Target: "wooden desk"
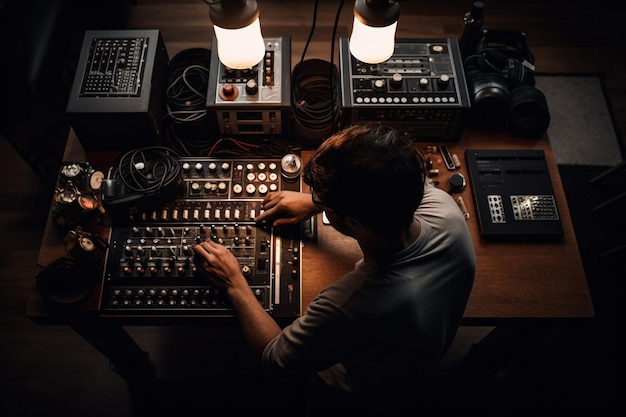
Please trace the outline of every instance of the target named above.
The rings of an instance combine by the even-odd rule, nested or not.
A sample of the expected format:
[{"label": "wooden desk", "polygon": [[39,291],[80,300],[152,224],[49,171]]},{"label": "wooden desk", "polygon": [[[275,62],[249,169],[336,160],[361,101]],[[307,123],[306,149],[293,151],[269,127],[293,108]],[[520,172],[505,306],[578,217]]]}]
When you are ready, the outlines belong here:
[{"label": "wooden desk", "polygon": [[[470,213],[468,224],[472,234],[477,257],[477,272],[474,287],[464,316],[465,324],[495,325],[503,322],[530,319],[581,319],[594,317],[594,311],[567,203],[556,163],[547,138],[536,140],[516,138],[509,134],[468,131],[459,143],[447,143],[452,153],[457,154],[463,164],[459,171],[469,179],[464,160],[465,149],[540,149],[545,152],[564,229],[564,237],[561,241],[544,243],[499,243],[487,242],[480,237],[470,183],[461,194]],[[305,242],[302,257],[302,312],[320,290],[353,268],[361,253],[355,241],[341,235],[317,218],[317,242]],[[99,290],[93,291],[80,311],[60,311],[48,308],[37,291],[33,290],[27,307],[27,316],[40,323],[65,324],[76,322],[79,317],[98,318]],[[64,254],[63,237],[52,222],[48,220],[38,261],[38,265],[47,265]],[[88,161],[97,168],[106,168],[111,165],[97,165],[107,162],[111,164],[115,156],[103,154],[86,155],[72,132],[68,141],[65,157],[66,161]],[[434,179],[440,181],[440,187],[447,190],[448,174],[440,158],[435,158],[435,167],[440,169],[440,175]],[[133,324],[127,317],[110,319],[121,324]],[[169,320],[156,318],[153,324],[171,324]],[[174,321],[185,323],[185,317],[178,316]],[[209,317],[201,317],[205,324],[213,319]],[[437,144],[418,143],[417,147]]]},{"label": "wooden desk", "polygon": [[[460,171],[468,180],[468,185],[461,195],[470,213],[468,223],[473,239],[477,260],[476,278],[464,316],[464,324],[496,325],[505,322],[533,319],[577,319],[594,317],[594,311],[568,207],[558,169],[548,139],[535,140],[518,138],[504,133],[466,131],[460,142],[447,144],[451,152],[457,154],[461,161]],[[562,241],[541,243],[514,243],[488,242],[480,237],[478,221],[464,155],[466,149],[542,149],[545,153],[564,230]],[[318,243],[305,245],[303,252],[303,270],[307,272],[303,279],[303,302],[310,300],[323,288],[352,268],[361,255],[360,250],[354,240],[342,236],[331,227],[322,225],[318,218]],[[440,175],[434,179],[440,181],[440,188],[447,190],[449,174],[440,158],[435,167],[440,169]],[[425,143],[417,146],[426,146],[431,144]]]}]

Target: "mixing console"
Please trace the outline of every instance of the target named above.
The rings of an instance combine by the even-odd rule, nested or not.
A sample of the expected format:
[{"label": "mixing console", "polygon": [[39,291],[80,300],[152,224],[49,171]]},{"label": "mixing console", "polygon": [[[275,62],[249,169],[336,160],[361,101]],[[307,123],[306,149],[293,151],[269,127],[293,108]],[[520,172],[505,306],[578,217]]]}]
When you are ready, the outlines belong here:
[{"label": "mixing console", "polygon": [[235,316],[225,295],[199,275],[193,258],[193,245],[207,239],[220,243],[229,249],[239,261],[242,272],[261,305],[275,317],[295,317],[300,314],[301,230],[299,226],[275,228],[257,224],[253,219],[260,213],[262,200],[269,191],[284,190],[300,191],[300,177],[301,161],[298,155],[289,154],[281,159],[246,159],[180,158],[181,170],[185,187],[184,195],[154,210],[133,214],[131,221],[112,229],[105,269],[101,308],[106,312],[130,314],[202,314],[214,316]]}]

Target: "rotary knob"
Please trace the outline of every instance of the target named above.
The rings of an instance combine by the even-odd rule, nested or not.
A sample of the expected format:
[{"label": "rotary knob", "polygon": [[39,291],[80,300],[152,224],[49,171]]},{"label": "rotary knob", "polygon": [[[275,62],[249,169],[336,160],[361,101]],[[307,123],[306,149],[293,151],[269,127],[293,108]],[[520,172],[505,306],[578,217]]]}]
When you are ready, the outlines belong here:
[{"label": "rotary knob", "polygon": [[252,79],[248,80],[245,86],[246,93],[249,95],[256,95],[258,92],[258,84],[256,80],[255,79]]},{"label": "rotary knob", "polygon": [[300,173],[302,166],[302,160],[298,155],[294,154],[287,154],[282,158],[281,163],[281,172],[283,176],[288,179],[293,179],[298,177]]},{"label": "rotary knob", "polygon": [[390,81],[390,86],[394,89],[400,89],[402,86],[402,82],[403,78],[401,74],[397,73],[394,73]]},{"label": "rotary knob", "polygon": [[384,91],[385,87],[385,80],[383,79],[377,79],[372,82],[372,88],[376,91]]},{"label": "rotary knob", "polygon": [[220,97],[224,100],[231,101],[236,99],[238,95],[238,89],[234,86],[231,84],[226,84],[220,89],[219,93]]},{"label": "rotary knob", "polygon": [[445,90],[448,86],[450,81],[450,77],[446,74],[442,74],[437,81],[437,85],[440,90]]}]

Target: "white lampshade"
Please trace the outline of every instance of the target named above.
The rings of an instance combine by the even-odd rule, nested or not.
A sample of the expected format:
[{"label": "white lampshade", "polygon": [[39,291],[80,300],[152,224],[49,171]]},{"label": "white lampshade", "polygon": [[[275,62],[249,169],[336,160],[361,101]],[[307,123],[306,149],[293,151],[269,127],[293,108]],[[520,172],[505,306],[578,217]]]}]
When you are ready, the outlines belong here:
[{"label": "white lampshade", "polygon": [[263,59],[265,52],[265,43],[261,33],[260,20],[257,18],[249,25],[240,29],[227,29],[214,25],[214,29],[217,40],[218,53],[219,59],[225,67],[235,69],[248,69],[259,63]]},{"label": "white lampshade", "polygon": [[355,16],[349,46],[350,52],[355,58],[363,62],[373,64],[383,62],[390,58],[393,54],[395,45],[395,34],[397,25],[397,21],[387,26],[381,27],[376,27],[368,26],[363,23]]}]

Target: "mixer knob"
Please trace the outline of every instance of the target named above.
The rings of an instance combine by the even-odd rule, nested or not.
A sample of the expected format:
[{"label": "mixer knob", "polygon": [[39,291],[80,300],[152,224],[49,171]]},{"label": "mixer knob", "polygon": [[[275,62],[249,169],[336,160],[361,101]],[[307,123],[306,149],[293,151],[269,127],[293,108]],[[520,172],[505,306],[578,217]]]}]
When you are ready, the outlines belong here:
[{"label": "mixer knob", "polygon": [[225,192],[227,188],[227,186],[225,182],[220,182],[217,186],[217,190],[220,192]]},{"label": "mixer knob", "polygon": [[394,73],[390,81],[390,84],[393,89],[400,89],[402,86],[402,82],[403,78],[401,74],[397,73]]},{"label": "mixer knob", "polygon": [[263,172],[262,172],[257,175],[257,179],[262,182],[266,181],[267,177],[267,174]]},{"label": "mixer knob", "polygon": [[250,182],[252,182],[256,179],[256,175],[252,172],[251,172],[246,175],[246,179]]},{"label": "mixer knob", "polygon": [[450,81],[450,77],[446,74],[442,74],[439,78],[437,82],[437,85],[439,89],[444,90],[448,87]]},{"label": "mixer knob", "polygon": [[242,274],[246,277],[250,276],[252,272],[251,268],[247,265],[245,265],[240,269],[242,270]]},{"label": "mixer knob", "polygon": [[420,89],[425,90],[427,90],[429,85],[429,80],[426,78],[424,77],[419,80],[419,85]]},{"label": "mixer knob", "polygon": [[220,97],[225,100],[234,100],[238,95],[238,91],[236,87],[231,84],[226,84],[221,88],[220,93]]},{"label": "mixer knob", "polygon": [[199,162],[195,164],[195,170],[200,172],[203,171],[203,167],[202,163],[199,163]]},{"label": "mixer knob", "polygon": [[217,165],[213,162],[211,162],[208,166],[209,171],[211,172],[215,172],[217,169]]},{"label": "mixer knob", "polygon": [[230,170],[230,164],[226,162],[222,163],[221,167],[222,171],[227,172]]},{"label": "mixer knob", "polygon": [[241,194],[243,190],[243,188],[241,184],[234,184],[233,187],[233,193],[236,194]]},{"label": "mixer knob", "polygon": [[256,95],[258,92],[258,84],[256,80],[252,79],[249,79],[245,86],[246,93],[249,95]]},{"label": "mixer knob", "polygon": [[260,184],[258,189],[260,194],[263,195],[267,194],[268,190],[268,186],[265,184]]},{"label": "mixer knob", "polygon": [[246,187],[246,192],[251,195],[255,193],[256,189],[256,187],[252,184],[248,184]]},{"label": "mixer knob", "polygon": [[286,178],[293,179],[299,176],[302,165],[302,162],[299,156],[295,154],[287,154],[282,158],[281,163],[282,175]]},{"label": "mixer knob", "polygon": [[384,91],[385,87],[385,80],[383,79],[377,79],[373,81],[372,82],[372,88],[376,91]]},{"label": "mixer knob", "polygon": [[191,185],[191,191],[195,193],[200,192],[202,188],[199,183],[195,182],[194,181]]},{"label": "mixer knob", "polygon": [[258,170],[262,171],[265,170],[266,166],[265,163],[261,162],[257,165]]},{"label": "mixer knob", "polygon": [[182,168],[184,172],[189,172],[191,168],[191,166],[188,162],[184,162],[182,165]]}]

